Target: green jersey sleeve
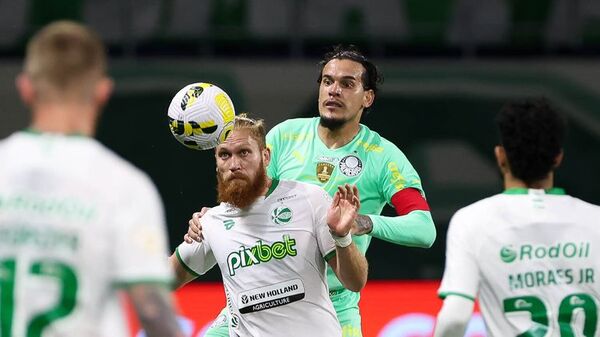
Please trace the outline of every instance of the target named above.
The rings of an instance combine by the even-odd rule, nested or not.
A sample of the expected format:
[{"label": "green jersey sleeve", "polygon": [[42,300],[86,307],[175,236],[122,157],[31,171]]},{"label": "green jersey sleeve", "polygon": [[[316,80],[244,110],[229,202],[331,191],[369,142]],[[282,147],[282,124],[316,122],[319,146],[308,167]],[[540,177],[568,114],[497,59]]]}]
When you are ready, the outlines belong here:
[{"label": "green jersey sleeve", "polygon": [[[393,243],[407,246],[429,248],[434,243],[436,236],[436,232],[435,225],[429,211],[416,210],[402,216],[387,217],[373,214],[369,215],[373,223],[373,227],[371,236]],[[398,192],[407,188],[412,188],[417,190],[425,197],[420,178],[416,171],[402,151],[392,143],[382,138],[382,144],[385,152],[379,176],[379,185],[382,193],[387,203],[393,206],[391,202],[393,196]]]},{"label": "green jersey sleeve", "polygon": [[266,138],[267,148],[269,148],[271,152],[271,161],[267,168],[267,175],[274,179],[279,179],[278,164],[278,157],[276,154],[280,152],[281,143],[280,131],[279,125],[276,125],[267,133]]},{"label": "green jersey sleeve", "polygon": [[385,154],[383,160],[379,177],[379,185],[386,200],[391,206],[391,200],[395,193],[406,188],[413,188],[419,190],[423,196],[424,192],[421,184],[421,180],[418,174],[402,151],[392,143],[386,140],[382,140],[384,147]]}]

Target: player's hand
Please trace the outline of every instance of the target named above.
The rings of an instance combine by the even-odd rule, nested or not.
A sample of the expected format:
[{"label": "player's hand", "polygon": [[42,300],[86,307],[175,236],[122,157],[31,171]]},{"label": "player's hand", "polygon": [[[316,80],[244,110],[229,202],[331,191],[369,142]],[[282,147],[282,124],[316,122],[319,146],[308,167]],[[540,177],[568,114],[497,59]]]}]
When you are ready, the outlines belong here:
[{"label": "player's hand", "polygon": [[188,231],[184,236],[184,241],[187,243],[193,243],[193,241],[201,242],[203,240],[201,220],[202,216],[211,208],[208,207],[202,207],[201,211],[193,214],[192,218],[188,222],[189,228],[188,226]]},{"label": "player's hand", "polygon": [[341,237],[346,236],[350,231],[358,215],[358,211],[360,208],[360,204],[358,190],[355,185],[346,184],[343,186],[339,186],[334,196],[333,201],[327,213],[327,223],[332,234]]}]

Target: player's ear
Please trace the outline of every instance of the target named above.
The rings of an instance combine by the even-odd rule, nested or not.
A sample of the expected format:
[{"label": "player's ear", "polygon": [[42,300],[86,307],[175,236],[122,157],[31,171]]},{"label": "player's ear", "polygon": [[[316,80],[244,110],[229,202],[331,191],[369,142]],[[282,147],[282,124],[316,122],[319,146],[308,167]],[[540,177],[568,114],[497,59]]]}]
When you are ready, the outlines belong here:
[{"label": "player's ear", "polygon": [[375,94],[373,90],[368,90],[364,92],[366,93],[365,94],[363,98],[363,106],[364,108],[368,108],[373,104],[375,96]]},{"label": "player's ear", "polygon": [[554,164],[553,168],[555,168],[559,167],[562,162],[562,161],[564,157],[564,151],[561,149],[560,153],[556,156],[554,160]]},{"label": "player's ear", "polygon": [[99,106],[104,106],[109,99],[113,91],[114,83],[112,79],[107,77],[103,77],[97,82],[96,86],[94,94],[95,94],[95,100]]},{"label": "player's ear", "polygon": [[35,95],[35,91],[34,86],[30,78],[25,73],[21,73],[16,77],[15,82],[16,87],[19,93],[21,100],[26,104],[24,105],[30,106],[33,102]]},{"label": "player's ear", "polygon": [[506,173],[508,170],[508,163],[506,154],[505,149],[500,145],[496,145],[494,149],[494,153],[496,158],[497,164],[502,173]]},{"label": "player's ear", "polygon": [[269,147],[265,147],[262,151],[263,161],[264,166],[266,167],[269,165],[271,158],[271,151]]}]

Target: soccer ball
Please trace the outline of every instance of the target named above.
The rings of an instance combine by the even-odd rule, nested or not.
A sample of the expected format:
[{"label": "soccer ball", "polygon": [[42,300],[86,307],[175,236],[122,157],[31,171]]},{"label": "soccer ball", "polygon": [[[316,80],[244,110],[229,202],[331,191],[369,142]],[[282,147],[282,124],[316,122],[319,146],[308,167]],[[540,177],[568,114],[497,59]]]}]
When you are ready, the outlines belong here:
[{"label": "soccer ball", "polygon": [[215,85],[208,83],[194,83],[185,86],[174,96],[168,109],[169,127],[175,138],[186,147],[197,150],[206,150],[214,148],[221,142],[225,140],[232,130],[235,113],[234,105],[227,93]]}]

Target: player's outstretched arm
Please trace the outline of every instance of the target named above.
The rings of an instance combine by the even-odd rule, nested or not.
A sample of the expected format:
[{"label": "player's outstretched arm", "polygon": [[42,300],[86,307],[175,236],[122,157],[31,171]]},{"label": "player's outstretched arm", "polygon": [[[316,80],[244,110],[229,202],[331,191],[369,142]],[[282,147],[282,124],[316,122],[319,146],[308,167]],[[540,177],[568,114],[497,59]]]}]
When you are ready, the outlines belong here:
[{"label": "player's outstretched arm", "polygon": [[406,246],[415,247],[428,248],[432,246],[436,237],[436,231],[434,222],[430,212],[428,203],[422,195],[420,191],[414,188],[406,188],[394,194],[391,200],[392,205],[394,205],[397,215],[392,217],[376,215],[359,215],[351,230],[354,235],[361,235],[368,234],[380,239],[393,243]]},{"label": "player's outstretched arm", "polygon": [[189,272],[181,262],[176,255],[176,253],[174,253],[169,257],[169,261],[175,274],[175,280],[173,286],[174,289],[177,289],[195,279],[197,276]]},{"label": "player's outstretched arm", "polygon": [[444,301],[442,308],[438,314],[437,321],[434,333],[434,337],[460,337],[464,336],[465,331],[472,314],[474,303],[472,300],[460,296],[448,295]]},{"label": "player's outstretched arm", "polygon": [[328,262],[345,288],[357,292],[361,290],[366,285],[368,270],[368,264],[366,258],[361,254],[352,240],[350,231],[353,223],[356,219],[360,205],[357,187],[346,184],[345,186],[340,186],[334,196],[333,201],[327,213],[327,222],[332,236],[336,243],[336,255]]},{"label": "player's outstretched arm", "polygon": [[155,284],[137,284],[126,288],[125,292],[131,301],[138,316],[140,322],[148,337],[182,337],[183,335],[178,326],[171,299],[171,293],[166,287]]}]

